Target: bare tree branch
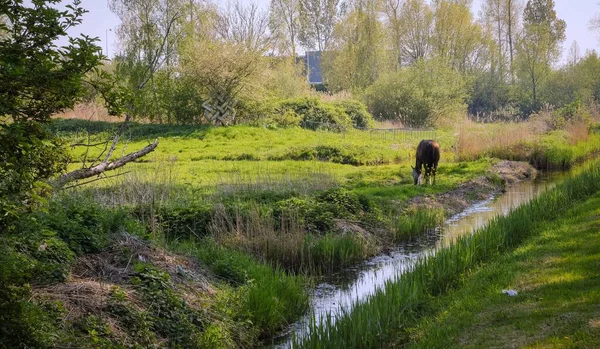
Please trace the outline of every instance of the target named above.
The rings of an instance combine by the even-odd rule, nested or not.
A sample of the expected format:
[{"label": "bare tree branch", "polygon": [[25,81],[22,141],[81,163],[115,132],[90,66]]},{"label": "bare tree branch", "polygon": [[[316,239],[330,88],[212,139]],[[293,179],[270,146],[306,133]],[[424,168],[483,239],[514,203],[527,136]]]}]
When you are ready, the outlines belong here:
[{"label": "bare tree branch", "polygon": [[65,174],[60,176],[57,182],[57,187],[62,188],[67,183],[99,175],[107,171],[113,170],[124,166],[128,163],[144,156],[153,151],[158,145],[158,138],[153,143],[136,152],[133,152],[112,162],[108,162],[108,159],[97,165],[89,168],[82,168]]}]

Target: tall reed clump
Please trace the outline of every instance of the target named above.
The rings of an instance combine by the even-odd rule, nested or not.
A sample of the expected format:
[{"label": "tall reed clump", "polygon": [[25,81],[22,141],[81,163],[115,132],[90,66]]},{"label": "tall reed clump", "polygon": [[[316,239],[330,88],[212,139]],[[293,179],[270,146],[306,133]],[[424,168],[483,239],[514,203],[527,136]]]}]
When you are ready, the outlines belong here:
[{"label": "tall reed clump", "polygon": [[542,223],[553,220],[576,202],[591,196],[600,190],[600,162],[597,161],[578,174],[526,204],[512,211],[509,215],[498,217],[472,235],[460,238],[453,244],[419,260],[409,272],[388,283],[365,303],[358,304],[350,311],[345,312],[335,321],[331,318],[319,323],[313,321],[310,327],[310,332],[304,337],[294,341],[293,348],[378,348],[385,347],[392,341],[396,343],[408,340],[406,331],[426,309],[434,296],[442,294],[457,284],[461,275],[482,262],[487,261],[516,246],[528,237],[535,233]]},{"label": "tall reed clump", "polygon": [[394,239],[396,241],[403,241],[412,239],[421,235],[426,232],[436,228],[443,223],[445,216],[443,209],[439,208],[419,207],[415,207],[410,209],[401,216],[396,224]]},{"label": "tall reed clump", "polygon": [[[271,212],[261,212],[261,207],[256,205],[244,212],[238,209],[229,209],[222,205],[217,205],[214,212],[209,227],[211,234],[217,242],[230,248],[243,251],[273,265],[292,271],[313,274],[331,273],[353,264],[375,253],[377,249],[373,240],[370,236],[365,236],[358,231],[336,232],[313,232],[308,230],[306,220],[300,208],[292,209],[280,212],[275,218]],[[297,203],[302,203],[302,199],[296,199]],[[357,230],[362,229],[354,225]]]},{"label": "tall reed clump", "polygon": [[457,126],[455,132],[457,136],[455,148],[457,161],[472,161],[482,157],[489,156],[512,160],[523,160],[527,158],[527,142],[536,142],[537,136],[531,124],[526,122],[516,123],[494,124],[480,124],[469,121],[465,121]]}]

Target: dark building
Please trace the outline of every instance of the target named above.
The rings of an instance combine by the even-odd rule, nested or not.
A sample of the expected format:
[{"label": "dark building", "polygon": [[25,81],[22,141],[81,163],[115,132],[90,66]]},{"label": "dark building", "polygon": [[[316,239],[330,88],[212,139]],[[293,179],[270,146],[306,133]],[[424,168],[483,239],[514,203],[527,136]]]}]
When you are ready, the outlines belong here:
[{"label": "dark building", "polygon": [[306,57],[307,75],[308,82],[311,84],[323,84],[323,77],[321,63],[322,51],[307,51],[305,57]]},{"label": "dark building", "polygon": [[306,75],[308,83],[315,85],[323,84],[323,80],[321,64],[321,51],[306,51],[305,55],[299,56],[295,59],[297,64],[302,64],[304,73]]}]

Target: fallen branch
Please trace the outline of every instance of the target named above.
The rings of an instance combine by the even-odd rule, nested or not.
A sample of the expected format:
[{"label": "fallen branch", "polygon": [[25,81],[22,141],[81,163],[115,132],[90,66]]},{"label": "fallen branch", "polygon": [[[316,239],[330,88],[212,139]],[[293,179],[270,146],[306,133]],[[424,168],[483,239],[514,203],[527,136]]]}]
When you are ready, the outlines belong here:
[{"label": "fallen branch", "polygon": [[[102,162],[95,166],[87,168],[83,168],[61,175],[58,180],[56,185],[60,188],[64,187],[64,185],[70,182],[92,177],[99,175],[105,172],[119,168],[130,162],[142,157],[153,151],[158,145],[158,138],[153,143],[136,152],[133,152],[114,161],[108,161],[108,157]],[[118,138],[116,138],[117,142]]]}]

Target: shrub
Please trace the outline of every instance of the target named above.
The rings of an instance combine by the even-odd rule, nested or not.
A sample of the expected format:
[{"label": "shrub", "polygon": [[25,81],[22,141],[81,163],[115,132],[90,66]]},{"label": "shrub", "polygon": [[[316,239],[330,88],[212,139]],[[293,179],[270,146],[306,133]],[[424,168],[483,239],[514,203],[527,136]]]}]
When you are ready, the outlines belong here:
[{"label": "shrub", "polygon": [[56,200],[51,203],[48,214],[40,214],[39,219],[52,230],[56,231],[59,237],[67,243],[71,250],[80,255],[86,253],[93,253],[98,252],[107,247],[111,242],[111,237],[119,233],[127,227],[131,225],[130,219],[127,215],[124,210],[116,209],[111,210],[103,208],[98,204],[91,202],[84,202],[74,199],[65,198],[61,200]]},{"label": "shrub", "polygon": [[169,274],[154,267],[152,265],[140,263],[135,266],[137,272],[131,281],[132,283],[142,295],[146,302],[152,304],[149,310],[153,320],[153,327],[159,334],[168,338],[177,346],[192,348],[198,347],[198,343],[203,327],[203,320],[198,312],[188,306],[184,299],[176,292],[170,278]]},{"label": "shrub", "polygon": [[368,111],[365,105],[359,101],[351,100],[343,100],[339,101],[333,102],[333,105],[341,109],[349,116],[352,121],[354,126],[358,128],[370,128],[376,126],[372,115]]},{"label": "shrub", "polygon": [[366,90],[364,97],[369,110],[376,118],[387,120],[397,120],[407,126],[416,127],[431,126],[435,125],[443,118],[451,118],[460,113],[464,113],[466,109],[464,102],[466,91],[464,82],[461,76],[441,62],[434,60],[420,63],[392,74],[384,75]]},{"label": "shrub", "polygon": [[304,128],[309,128],[315,130],[320,129],[324,130],[339,131],[347,129],[352,126],[352,120],[343,110],[330,104],[324,103],[315,98],[299,98],[295,99],[283,100],[276,109],[275,111],[283,114],[290,110],[302,117],[301,126]]},{"label": "shrub", "polygon": [[357,195],[343,188],[336,188],[325,191],[316,198],[320,203],[324,204],[329,211],[337,218],[349,218],[354,217],[362,211],[363,207]]},{"label": "shrub", "polygon": [[209,227],[213,213],[213,209],[210,205],[193,204],[186,206],[162,206],[158,209],[157,216],[164,233],[169,239],[182,237],[189,238],[200,238],[206,236],[209,232]]}]

